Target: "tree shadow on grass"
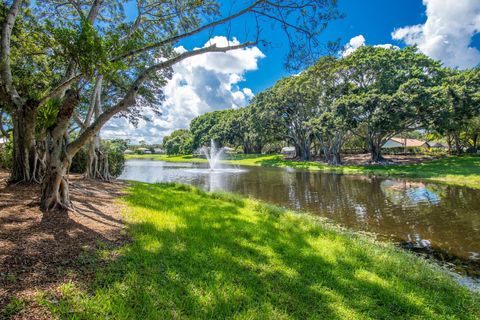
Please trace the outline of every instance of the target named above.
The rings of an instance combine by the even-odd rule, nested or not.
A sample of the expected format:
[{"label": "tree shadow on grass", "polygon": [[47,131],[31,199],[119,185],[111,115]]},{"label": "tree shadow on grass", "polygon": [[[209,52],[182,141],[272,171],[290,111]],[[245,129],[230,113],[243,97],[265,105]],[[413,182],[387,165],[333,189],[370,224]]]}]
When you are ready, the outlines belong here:
[{"label": "tree shadow on grass", "polygon": [[90,295],[64,295],[64,313],[82,318],[92,317],[136,319],[184,318],[222,319],[235,317],[269,319],[292,318],[344,319],[365,318],[435,318],[439,316],[468,318],[473,316],[465,312],[465,291],[454,286],[445,278],[437,277],[433,283],[431,271],[419,271],[423,265],[412,257],[401,255],[392,249],[381,251],[370,243],[326,229],[308,218],[292,215],[279,208],[244,201],[237,197],[215,194],[208,194],[186,186],[137,184],[132,193],[125,199],[137,216],[131,224],[130,229],[135,241],[126,247],[121,257],[99,273]]}]

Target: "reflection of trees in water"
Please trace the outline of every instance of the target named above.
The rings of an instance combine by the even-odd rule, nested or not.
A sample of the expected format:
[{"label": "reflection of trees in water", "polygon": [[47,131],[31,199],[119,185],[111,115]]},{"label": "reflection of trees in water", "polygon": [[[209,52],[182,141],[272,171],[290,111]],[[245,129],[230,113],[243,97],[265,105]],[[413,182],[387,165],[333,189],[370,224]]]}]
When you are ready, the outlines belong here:
[{"label": "reflection of trees in water", "polygon": [[382,178],[306,172],[289,172],[285,170],[255,169],[235,180],[229,189],[243,194],[247,194],[288,207],[320,214],[348,227],[374,232],[406,241],[414,241],[429,240],[434,247],[441,247],[459,256],[468,257],[470,251],[480,252],[480,209],[478,203],[478,192],[467,188],[449,187],[398,180],[387,180]]}]

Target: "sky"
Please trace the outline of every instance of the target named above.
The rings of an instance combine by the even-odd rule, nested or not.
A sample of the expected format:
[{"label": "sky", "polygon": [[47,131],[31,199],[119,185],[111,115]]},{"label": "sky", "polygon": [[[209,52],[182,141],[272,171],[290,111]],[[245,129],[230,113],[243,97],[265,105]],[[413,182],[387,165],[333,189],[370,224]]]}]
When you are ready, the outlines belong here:
[{"label": "sky", "polygon": [[[160,106],[163,115],[158,116],[146,109],[144,115],[152,121],[141,120],[136,128],[125,119],[112,119],[102,130],[102,138],[118,138],[129,139],[133,144],[143,140],[149,143],[161,143],[163,137],[176,129],[187,128],[191,119],[206,112],[230,108],[237,108],[245,106],[255,94],[271,86],[279,79],[290,74],[284,69],[284,59],[289,47],[282,41],[286,38],[281,30],[265,26],[261,34],[271,42],[268,46],[252,47],[225,53],[210,53],[188,59],[174,66],[174,75],[165,88],[166,99]],[[399,46],[416,45],[420,51],[450,67],[462,69],[474,67],[480,64],[480,0],[338,0],[338,8],[345,18],[330,22],[320,39],[325,42],[339,40],[342,48],[337,54],[341,56],[347,55],[363,45]],[[215,43],[219,46],[240,42],[250,39],[247,26],[253,23],[249,18],[242,18],[229,25],[221,26],[190,38],[179,43],[176,50],[180,52],[209,45]],[[226,1],[222,1],[222,13],[226,14],[246,4],[242,0]],[[127,14],[135,16],[134,7],[127,9]]]}]

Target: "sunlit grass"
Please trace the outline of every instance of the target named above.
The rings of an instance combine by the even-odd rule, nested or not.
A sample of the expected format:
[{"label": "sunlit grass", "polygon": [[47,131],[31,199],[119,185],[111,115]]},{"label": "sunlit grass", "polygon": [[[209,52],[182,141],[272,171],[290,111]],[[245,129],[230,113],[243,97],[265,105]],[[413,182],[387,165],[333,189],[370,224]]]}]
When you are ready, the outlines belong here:
[{"label": "sunlit grass", "polygon": [[43,301],[61,318],[82,319],[169,319],[173,318],[212,319],[413,319],[478,319],[480,315],[480,300],[478,296],[457,285],[449,277],[419,258],[388,245],[329,226],[312,216],[296,214],[279,208],[229,194],[206,193],[185,185],[133,183],[124,201],[127,207],[126,218],[133,241],[118,251],[116,260],[98,269],[96,280],[87,289],[71,284],[63,284],[60,298]]},{"label": "sunlit grass", "polygon": [[[421,179],[448,184],[462,186],[466,186],[480,189],[480,156],[451,156],[440,159],[417,164],[403,165],[358,165],[332,166],[317,162],[304,162],[285,159],[279,155],[235,155],[229,160],[224,160],[225,163],[250,166],[289,167],[304,170],[335,172],[349,174],[370,174],[397,177],[404,177]],[[207,162],[204,158],[191,156],[141,155],[129,155],[129,159],[141,158],[146,159],[159,160],[175,162]]]}]

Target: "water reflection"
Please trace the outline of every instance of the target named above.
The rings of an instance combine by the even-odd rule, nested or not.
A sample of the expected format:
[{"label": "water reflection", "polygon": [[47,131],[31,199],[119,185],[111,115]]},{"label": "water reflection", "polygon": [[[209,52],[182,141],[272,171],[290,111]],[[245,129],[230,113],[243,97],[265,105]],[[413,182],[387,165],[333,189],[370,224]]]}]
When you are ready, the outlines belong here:
[{"label": "water reflection", "polygon": [[467,261],[472,272],[480,272],[480,192],[473,189],[375,177],[299,171],[288,169],[251,167],[210,173],[201,165],[155,161],[132,160],[128,162],[121,178],[149,182],[178,182],[191,184],[209,191],[230,191],[257,198],[291,208],[304,210],[327,217],[340,224],[354,229],[377,233],[381,236],[400,242],[415,250],[435,250],[438,259],[451,261],[454,256],[463,262]]}]

